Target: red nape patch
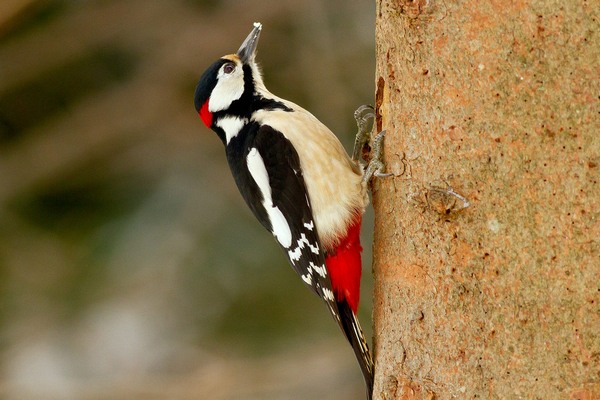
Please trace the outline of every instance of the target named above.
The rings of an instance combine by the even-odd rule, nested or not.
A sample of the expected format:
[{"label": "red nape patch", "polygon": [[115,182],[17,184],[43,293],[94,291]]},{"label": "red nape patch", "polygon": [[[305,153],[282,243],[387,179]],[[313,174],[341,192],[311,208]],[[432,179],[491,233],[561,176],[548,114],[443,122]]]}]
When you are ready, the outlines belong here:
[{"label": "red nape patch", "polygon": [[345,299],[352,310],[356,315],[358,307],[360,294],[361,264],[361,254],[362,248],[360,242],[361,215],[355,218],[346,235],[340,242],[335,251],[330,253],[326,258],[326,265],[329,272],[333,290],[337,301],[341,301]]},{"label": "red nape patch", "polygon": [[202,106],[199,112],[199,115],[202,120],[209,129],[212,125],[213,116],[211,112],[208,110],[208,106],[209,100],[207,100]]}]

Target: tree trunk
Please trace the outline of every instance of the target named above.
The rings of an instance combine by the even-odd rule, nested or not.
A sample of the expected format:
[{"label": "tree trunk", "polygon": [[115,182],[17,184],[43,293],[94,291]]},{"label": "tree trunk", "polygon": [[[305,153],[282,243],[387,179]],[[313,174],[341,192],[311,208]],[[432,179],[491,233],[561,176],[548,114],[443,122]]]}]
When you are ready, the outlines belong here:
[{"label": "tree trunk", "polygon": [[599,399],[600,395],[600,167],[598,4],[591,1],[501,1],[377,0],[377,127],[387,131],[384,150],[387,169],[396,176],[375,180],[373,199],[376,218],[374,257],[375,288],[374,319],[374,342],[376,371],[374,399],[447,399],[454,398]]}]

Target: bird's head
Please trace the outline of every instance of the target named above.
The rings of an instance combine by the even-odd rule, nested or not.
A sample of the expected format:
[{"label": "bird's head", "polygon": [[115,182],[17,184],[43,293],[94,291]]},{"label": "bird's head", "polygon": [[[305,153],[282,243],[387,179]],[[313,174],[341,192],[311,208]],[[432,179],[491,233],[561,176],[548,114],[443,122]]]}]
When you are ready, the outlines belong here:
[{"label": "bird's head", "polygon": [[225,55],[208,67],[201,77],[197,85],[195,93],[195,109],[204,123],[209,128],[213,127],[215,115],[220,113],[225,114],[233,113],[241,116],[249,112],[252,96],[258,83],[262,86],[262,79],[255,61],[256,51],[259,37],[262,27],[261,23],[254,23],[254,27],[235,54]]}]

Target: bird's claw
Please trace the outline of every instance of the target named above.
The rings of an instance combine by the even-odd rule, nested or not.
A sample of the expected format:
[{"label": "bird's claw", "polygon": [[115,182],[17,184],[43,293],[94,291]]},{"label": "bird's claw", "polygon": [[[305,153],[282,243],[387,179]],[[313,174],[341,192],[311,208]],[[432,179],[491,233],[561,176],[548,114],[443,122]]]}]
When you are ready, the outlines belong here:
[{"label": "bird's claw", "polygon": [[[371,138],[371,134],[373,127],[373,123],[376,116],[374,108],[369,105],[361,105],[354,113],[354,117],[356,121],[358,130],[355,141],[352,158],[357,164],[361,158],[364,146],[368,143]],[[370,160],[365,168],[363,178],[363,182],[369,182],[373,177],[384,178],[394,175],[390,173],[385,173],[385,166],[382,160],[383,150],[383,141],[385,134],[385,130],[377,134],[373,140],[371,149]]]},{"label": "bird's claw", "polygon": [[369,141],[375,114],[373,107],[369,105],[362,105],[353,113],[357,124],[357,132],[352,157],[353,161],[358,162],[361,157],[364,145]]},{"label": "bird's claw", "polygon": [[373,140],[371,154],[371,159],[366,168],[363,177],[363,182],[369,182],[373,177],[382,178],[389,177],[393,175],[392,173],[385,173],[385,165],[382,160],[383,152],[383,142],[386,132],[385,130],[378,133]]}]

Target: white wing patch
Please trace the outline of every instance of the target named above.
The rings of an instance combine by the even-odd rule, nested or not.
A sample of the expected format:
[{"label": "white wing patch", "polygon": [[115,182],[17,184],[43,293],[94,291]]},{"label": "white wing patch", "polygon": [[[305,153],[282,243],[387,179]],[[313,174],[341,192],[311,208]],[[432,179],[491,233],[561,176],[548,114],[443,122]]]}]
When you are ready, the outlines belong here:
[{"label": "white wing patch", "polygon": [[[302,233],[296,244],[296,248],[288,250],[288,256],[293,265],[301,259],[303,250],[307,247],[313,253],[317,255],[321,252],[318,243],[311,244],[304,233]],[[307,284],[312,285],[313,283],[313,272],[315,272],[323,278],[327,278],[327,270],[324,264],[319,266],[312,262],[308,262],[307,274],[300,276]],[[310,231],[314,230],[314,224],[311,220],[309,223],[303,223],[304,227]]]},{"label": "white wing patch", "polygon": [[310,285],[314,284],[312,282],[312,274],[310,270],[309,273],[301,275],[302,280],[307,284]]},{"label": "white wing patch", "polygon": [[248,121],[248,120],[233,116],[229,116],[221,118],[217,121],[216,126],[220,127],[225,132],[226,138],[226,143],[228,144],[232,138],[238,135],[241,130]]},{"label": "white wing patch", "polygon": [[291,113],[283,110],[259,110],[252,115],[252,119],[262,125],[268,125],[280,132],[290,141],[298,153],[307,190],[310,195],[310,201],[316,230],[318,230],[320,241],[325,247],[334,245],[346,232],[348,221],[351,221],[356,211],[363,212],[367,203],[361,188],[362,173],[351,168],[351,162],[344,148],[332,132],[307,111],[292,103],[280,99],[263,89],[262,95],[266,98],[271,98],[282,101],[285,105],[295,110]]},{"label": "white wing patch", "polygon": [[297,242],[297,247],[292,250],[288,250],[288,254],[289,258],[293,261],[298,261],[300,258],[302,253],[302,249],[304,249],[307,245],[314,254],[319,254],[320,249],[317,243],[313,245],[309,242],[304,233],[300,237]]},{"label": "white wing patch", "polygon": [[325,278],[327,275],[327,271],[325,265],[320,266],[320,267],[311,262],[309,264],[312,269],[316,272],[323,278]]},{"label": "white wing patch", "polygon": [[[334,296],[333,291],[328,289],[329,288],[322,288],[323,292],[324,295],[327,300],[333,302],[334,300]],[[335,317],[339,319],[339,317],[337,313],[334,313]]]},{"label": "white wing patch", "polygon": [[283,214],[279,208],[273,205],[272,198],[272,192],[270,187],[268,174],[263,159],[256,148],[252,148],[246,158],[248,169],[250,173],[260,190],[263,198],[262,203],[268,215],[272,228],[272,233],[283,247],[289,248],[292,242],[292,237],[291,230]]}]

